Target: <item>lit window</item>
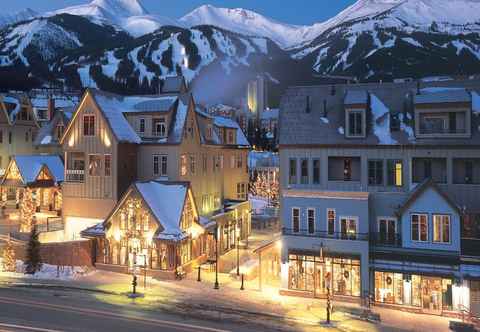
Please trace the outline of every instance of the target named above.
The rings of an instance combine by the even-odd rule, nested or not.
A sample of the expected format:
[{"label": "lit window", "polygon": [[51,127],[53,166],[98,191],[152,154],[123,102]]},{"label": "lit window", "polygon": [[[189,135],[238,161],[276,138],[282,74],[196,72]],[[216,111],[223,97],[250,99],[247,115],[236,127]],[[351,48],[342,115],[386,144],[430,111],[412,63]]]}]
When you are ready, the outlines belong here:
[{"label": "lit window", "polygon": [[182,155],[180,159],[180,167],[181,175],[184,176],[187,174],[187,157],[186,155]]},{"label": "lit window", "polygon": [[450,243],[450,216],[448,215],[434,215],[433,218],[433,240],[434,242],[445,243]]},{"label": "lit window", "polygon": [[95,134],[95,116],[93,115],[84,115],[83,120],[83,130],[84,136],[94,136]]},{"label": "lit window", "polygon": [[403,168],[402,161],[400,160],[388,160],[387,163],[387,185],[401,187],[403,184]]},{"label": "lit window", "polygon": [[153,119],[153,135],[156,136],[161,137],[165,137],[166,135],[166,123],[164,118],[159,118],[157,119]]},{"label": "lit window", "polygon": [[327,212],[327,231],[329,235],[333,235],[335,232],[335,226],[336,214],[334,209],[328,209]]},{"label": "lit window", "polygon": [[308,209],[307,213],[308,221],[308,233],[311,234],[315,233],[315,210],[313,209]]},{"label": "lit window", "polygon": [[142,117],[139,121],[139,132],[143,134],[144,132],[145,134],[145,119],[143,118]]},{"label": "lit window", "polygon": [[190,170],[191,174],[195,174],[195,157],[194,155],[190,155]]},{"label": "lit window", "polygon": [[100,176],[101,174],[101,156],[99,155],[89,155],[89,175],[92,176]]},{"label": "lit window", "polygon": [[340,220],[341,234],[343,239],[349,239],[353,240],[356,239],[357,229],[357,220],[356,218],[348,217],[342,217]]},{"label": "lit window", "polygon": [[412,214],[411,217],[411,236],[413,241],[417,241],[424,242],[428,241],[428,215],[424,214]]}]

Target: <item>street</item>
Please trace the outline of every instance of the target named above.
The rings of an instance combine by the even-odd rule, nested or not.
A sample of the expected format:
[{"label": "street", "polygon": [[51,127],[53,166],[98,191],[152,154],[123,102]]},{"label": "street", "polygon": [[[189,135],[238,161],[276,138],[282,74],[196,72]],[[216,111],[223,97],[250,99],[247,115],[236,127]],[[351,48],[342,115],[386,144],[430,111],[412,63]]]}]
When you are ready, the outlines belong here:
[{"label": "street", "polygon": [[46,332],[61,331],[69,332],[84,331],[149,331],[156,330],[177,332],[178,331],[218,332],[229,331],[261,331],[256,327],[240,326],[227,323],[220,323],[195,320],[185,316],[178,316],[163,313],[159,311],[153,312],[135,310],[134,300],[130,307],[124,306],[116,308],[96,300],[88,294],[77,292],[70,292],[29,289],[11,289],[1,288],[0,293],[0,331],[42,331]]}]

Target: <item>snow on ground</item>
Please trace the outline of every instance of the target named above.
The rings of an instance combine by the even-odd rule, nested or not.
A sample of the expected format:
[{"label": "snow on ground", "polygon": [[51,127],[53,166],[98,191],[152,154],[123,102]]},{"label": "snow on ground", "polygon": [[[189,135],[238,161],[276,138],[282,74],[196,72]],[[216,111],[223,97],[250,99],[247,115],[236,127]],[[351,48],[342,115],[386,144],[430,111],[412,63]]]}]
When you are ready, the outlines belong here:
[{"label": "snow on ground", "polygon": [[371,105],[373,116],[373,125],[374,133],[377,137],[379,141],[379,144],[386,145],[390,145],[398,143],[391,137],[390,126],[390,112],[389,110],[378,97],[371,93]]},{"label": "snow on ground", "polygon": [[98,88],[96,83],[93,79],[90,74],[90,65],[84,65],[83,67],[79,67],[77,70],[78,73],[80,77],[81,82],[83,87]]},{"label": "snow on ground", "polygon": [[118,70],[118,66],[120,62],[120,60],[115,57],[114,52],[115,51],[108,51],[106,55],[107,63],[106,65],[102,65],[102,70],[103,74],[115,80],[115,76]]},{"label": "snow on ground", "polygon": [[[41,270],[33,275],[27,274],[24,273],[25,269],[24,262],[20,260],[16,260],[16,272],[0,272],[0,276],[13,278],[26,279],[65,280],[72,280],[88,275],[95,273],[95,271],[89,271],[87,267],[58,267],[55,265],[43,264]],[[3,262],[3,258],[0,258],[0,267]]]},{"label": "snow on ground", "polygon": [[407,38],[402,38],[402,40],[414,46],[421,48],[423,48],[423,45],[421,44],[417,41],[410,37],[405,37]]},{"label": "snow on ground", "polygon": [[156,75],[148,70],[146,66],[138,60],[138,54],[140,50],[141,50],[143,46],[141,46],[136,48],[129,53],[129,58],[133,63],[136,69],[139,73],[139,81],[142,82],[144,78],[147,78],[148,82],[150,83],[153,78]]}]

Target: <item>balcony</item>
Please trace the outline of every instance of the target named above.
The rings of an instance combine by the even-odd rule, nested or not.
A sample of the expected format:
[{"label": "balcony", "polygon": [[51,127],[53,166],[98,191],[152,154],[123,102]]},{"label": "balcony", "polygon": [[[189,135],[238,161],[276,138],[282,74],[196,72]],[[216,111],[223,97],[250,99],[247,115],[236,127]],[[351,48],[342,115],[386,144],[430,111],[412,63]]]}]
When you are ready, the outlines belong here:
[{"label": "balcony", "polygon": [[78,183],[84,182],[85,178],[85,171],[83,170],[67,169],[65,172],[67,182],[80,182]]},{"label": "balcony", "polygon": [[397,247],[401,247],[402,243],[401,234],[397,233],[393,234],[377,233],[370,233],[370,243],[375,246],[384,246]]},{"label": "balcony", "polygon": [[331,233],[323,231],[316,231],[312,233],[307,230],[301,229],[297,232],[295,230],[287,228],[282,228],[282,235],[289,236],[310,237],[315,238],[319,238],[339,240],[360,241],[369,241],[369,233],[355,233],[335,232]]}]

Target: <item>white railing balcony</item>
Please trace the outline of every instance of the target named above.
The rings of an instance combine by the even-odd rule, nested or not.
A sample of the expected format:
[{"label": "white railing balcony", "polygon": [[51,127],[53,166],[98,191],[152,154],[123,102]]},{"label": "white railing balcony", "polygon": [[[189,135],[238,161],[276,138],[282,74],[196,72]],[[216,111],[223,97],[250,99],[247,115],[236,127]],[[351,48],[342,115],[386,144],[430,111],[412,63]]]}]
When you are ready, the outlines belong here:
[{"label": "white railing balcony", "polygon": [[67,182],[84,182],[85,176],[85,171],[83,170],[68,170],[68,168],[65,172]]}]

